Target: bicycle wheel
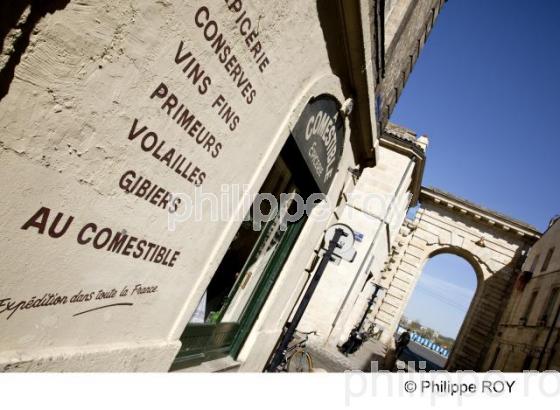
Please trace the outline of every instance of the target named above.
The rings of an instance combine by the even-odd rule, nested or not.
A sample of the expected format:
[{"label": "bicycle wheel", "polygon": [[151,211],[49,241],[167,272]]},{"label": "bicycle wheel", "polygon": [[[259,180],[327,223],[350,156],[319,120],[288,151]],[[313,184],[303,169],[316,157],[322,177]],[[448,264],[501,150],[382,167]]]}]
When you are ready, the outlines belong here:
[{"label": "bicycle wheel", "polygon": [[292,354],[288,360],[287,367],[288,372],[311,372],[313,368],[313,365],[311,357],[306,351],[302,350],[298,350]]}]

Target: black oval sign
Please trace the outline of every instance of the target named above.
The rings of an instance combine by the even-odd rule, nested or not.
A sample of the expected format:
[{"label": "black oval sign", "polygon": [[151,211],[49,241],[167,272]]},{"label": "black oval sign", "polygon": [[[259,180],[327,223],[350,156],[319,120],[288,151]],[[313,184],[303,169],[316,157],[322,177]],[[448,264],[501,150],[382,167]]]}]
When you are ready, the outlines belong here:
[{"label": "black oval sign", "polygon": [[296,124],[293,131],[293,135],[300,150],[318,186],[323,193],[327,193],[336,173],[343,147],[344,137],[344,122],[339,113],[339,102],[333,96],[324,94],[314,98],[307,104]]}]

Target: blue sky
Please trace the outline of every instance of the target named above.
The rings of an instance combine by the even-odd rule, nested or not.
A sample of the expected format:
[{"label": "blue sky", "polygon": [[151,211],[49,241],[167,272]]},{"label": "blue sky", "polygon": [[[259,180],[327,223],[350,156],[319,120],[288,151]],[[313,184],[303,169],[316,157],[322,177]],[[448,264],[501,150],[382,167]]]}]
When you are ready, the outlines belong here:
[{"label": "blue sky", "polygon": [[[560,146],[560,0],[544,0],[529,2],[518,0],[450,0],[446,4],[412,73],[391,120],[430,137],[424,184],[437,187],[527,222],[544,231],[551,216],[560,213],[560,190],[558,180]],[[474,276],[471,266],[455,265],[450,261],[438,262],[439,256],[427,265],[424,275],[468,290],[467,283],[458,279],[460,271]],[[451,319],[443,320],[437,307],[433,305],[432,313],[426,312],[424,321],[437,322],[444,334],[458,327]],[[425,292],[414,293],[410,306],[420,306],[431,297]],[[458,291],[448,297],[452,299],[462,293]]]}]

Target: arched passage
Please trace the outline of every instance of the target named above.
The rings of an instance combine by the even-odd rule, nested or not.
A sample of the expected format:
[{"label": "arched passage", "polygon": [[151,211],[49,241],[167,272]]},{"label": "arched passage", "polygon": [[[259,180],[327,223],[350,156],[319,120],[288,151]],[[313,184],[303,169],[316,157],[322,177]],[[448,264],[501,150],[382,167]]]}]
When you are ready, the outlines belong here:
[{"label": "arched passage", "polygon": [[436,189],[422,188],[420,199],[421,206],[413,220],[406,220],[382,274],[381,285],[387,288],[386,294],[379,306],[373,313],[375,322],[385,329],[382,336],[382,341],[389,343],[424,268],[429,259],[444,253],[450,253],[463,258],[473,267],[477,277],[477,288],[456,340],[454,348],[447,364],[449,370],[478,370],[481,366],[502,313],[504,303],[515,278],[524,251],[540,236],[534,228]]},{"label": "arched passage", "polygon": [[[476,292],[479,282],[477,273],[471,263],[462,257],[447,252],[431,256],[427,261],[412,293],[400,322],[401,327],[409,330],[415,337],[401,359],[405,361],[412,361],[425,360],[431,363],[429,368],[444,368],[446,364],[449,353],[453,351],[454,344]],[[430,348],[425,345],[432,341],[437,347]]]}]

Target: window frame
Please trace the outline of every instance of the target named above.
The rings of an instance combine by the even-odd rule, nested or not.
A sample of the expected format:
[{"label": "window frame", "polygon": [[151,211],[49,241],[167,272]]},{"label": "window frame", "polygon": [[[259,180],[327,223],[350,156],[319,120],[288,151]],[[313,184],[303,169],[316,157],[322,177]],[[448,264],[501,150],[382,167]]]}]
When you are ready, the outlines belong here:
[{"label": "window frame", "polygon": [[537,266],[539,262],[540,257],[540,253],[537,253],[534,258],[531,265],[530,270],[533,273],[535,273]]},{"label": "window frame", "polygon": [[555,319],[551,317],[558,302],[559,297],[560,293],[560,285],[555,285],[551,290],[548,295],[547,302],[542,311],[539,321],[543,326],[547,326],[550,321]]},{"label": "window frame", "polygon": [[523,315],[519,318],[520,325],[521,324],[525,326],[529,324],[529,319],[534,308],[535,303],[540,292],[539,288],[532,291],[526,304],[523,311]]},{"label": "window frame", "polygon": [[540,270],[542,272],[548,270],[549,265],[555,250],[555,247],[553,246],[548,250]]}]

